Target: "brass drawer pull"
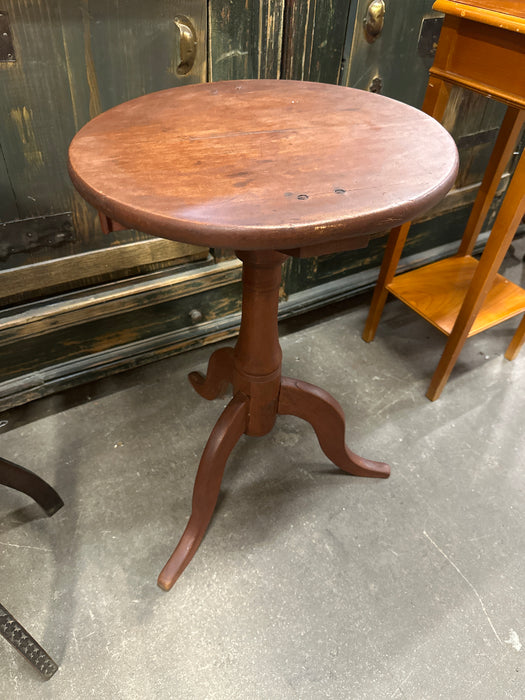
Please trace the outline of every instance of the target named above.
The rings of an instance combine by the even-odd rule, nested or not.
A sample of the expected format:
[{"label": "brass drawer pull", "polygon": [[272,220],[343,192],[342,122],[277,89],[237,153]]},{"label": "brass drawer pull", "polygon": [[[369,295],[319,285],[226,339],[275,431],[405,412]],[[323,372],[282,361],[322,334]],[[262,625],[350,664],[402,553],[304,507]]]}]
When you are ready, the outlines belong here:
[{"label": "brass drawer pull", "polygon": [[176,71],[177,75],[182,76],[187,75],[191,70],[194,64],[197,52],[197,38],[194,26],[190,19],[184,16],[178,16],[174,18],[174,22],[179,30],[180,34],[180,62],[177,67]]},{"label": "brass drawer pull", "polygon": [[375,41],[378,38],[382,31],[384,23],[384,18],[386,9],[384,0],[374,0],[368,5],[367,15],[365,19],[365,32],[367,40],[371,43]]}]

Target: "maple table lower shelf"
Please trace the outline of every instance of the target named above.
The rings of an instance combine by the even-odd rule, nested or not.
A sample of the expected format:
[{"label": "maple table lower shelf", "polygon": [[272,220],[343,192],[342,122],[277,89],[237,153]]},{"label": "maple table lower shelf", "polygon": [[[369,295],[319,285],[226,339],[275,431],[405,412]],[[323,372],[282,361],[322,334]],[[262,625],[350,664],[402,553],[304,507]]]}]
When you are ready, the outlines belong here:
[{"label": "maple table lower shelf", "polygon": [[[387,287],[388,291],[403,302],[447,336],[451,333],[479,263],[473,256],[461,256],[448,258],[408,272],[395,277]],[[525,311],[525,290],[504,277],[498,274],[468,334],[469,338]]]}]

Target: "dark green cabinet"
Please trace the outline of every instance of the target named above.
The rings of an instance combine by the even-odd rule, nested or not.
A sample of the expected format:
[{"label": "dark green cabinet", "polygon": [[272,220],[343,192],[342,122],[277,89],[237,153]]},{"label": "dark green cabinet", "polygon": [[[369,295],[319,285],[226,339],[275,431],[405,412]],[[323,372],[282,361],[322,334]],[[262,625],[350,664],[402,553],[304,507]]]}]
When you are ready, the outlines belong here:
[{"label": "dark green cabinet", "polygon": [[[376,91],[414,105],[421,104],[432,59],[433,33],[439,30],[439,17],[431,11],[432,0],[385,0],[384,28],[372,41],[365,32],[369,0],[188,0],[141,2],[137,0],[57,0],[51,4],[31,0],[0,0],[0,11],[9,29],[15,56],[0,58],[0,410],[75,384],[235,334],[240,308],[240,265],[227,250],[214,251],[149,237],[135,230],[103,234],[96,213],[74,192],[66,172],[67,147],[75,131],[100,111],[141,94],[190,82],[242,78],[284,78],[338,83]],[[446,254],[460,235],[503,113],[498,103],[458,92],[446,117],[447,127],[455,134],[461,154],[461,172],[455,188],[436,211],[415,225],[408,245],[405,266]],[[345,297],[373,285],[385,241],[379,237],[365,250],[306,260],[289,260],[284,267],[282,315],[290,315]]]},{"label": "dark green cabinet", "polygon": [[[0,299],[7,303],[40,298],[58,292],[126,276],[126,267],[133,272],[150,270],[189,255],[202,256],[203,251],[152,240],[137,232],[128,231],[106,236],[102,232],[96,215],[73,190],[67,172],[67,147],[74,133],[91,118],[120,102],[150,91],[205,80],[207,75],[207,9],[205,0],[180,0],[175,13],[173,2],[158,0],[151,4],[130,0],[58,0],[52,3],[40,3],[29,0],[4,0],[1,11],[7,16],[15,52],[15,61],[0,61],[0,144],[1,152],[0,243],[3,253],[0,258]],[[179,75],[181,31],[175,21],[191,17],[197,50],[194,64],[188,75]],[[125,267],[118,256],[105,253],[109,249],[124,243],[127,247]]]}]

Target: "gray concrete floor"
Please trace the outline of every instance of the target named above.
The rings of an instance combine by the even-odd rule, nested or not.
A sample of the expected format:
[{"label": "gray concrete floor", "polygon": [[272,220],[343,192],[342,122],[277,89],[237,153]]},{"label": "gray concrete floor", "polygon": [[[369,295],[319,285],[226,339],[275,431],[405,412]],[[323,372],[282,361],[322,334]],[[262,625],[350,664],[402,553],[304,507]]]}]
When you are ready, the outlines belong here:
[{"label": "gray concrete floor", "polygon": [[[1,415],[0,454],[38,472],[58,489],[67,505],[49,520],[26,497],[8,489],[0,490],[0,601],[27,627],[61,666],[47,683],[0,637],[0,698],[80,698],[311,699],[453,698],[490,700],[525,697],[525,458],[525,353],[511,364],[502,357],[517,319],[470,339],[441,398],[432,404],[423,395],[444,343],[444,337],[395,300],[388,304],[374,344],[360,340],[370,295],[281,325],[285,373],[319,384],[339,398],[348,418],[347,442],[356,452],[392,464],[390,480],[358,479],[339,472],[325,460],[310,426],[293,417],[281,417],[273,432],[264,438],[243,438],[229,460],[219,505],[205,540],[184,574],[169,594],[156,587],[156,577],[183,530],[189,513],[194,475],[205,440],[225,401],[207,402],[195,395],[184,376],[194,368],[205,368],[210,349],[205,348],[34,403]],[[506,261],[506,274],[523,282],[522,241]]]}]

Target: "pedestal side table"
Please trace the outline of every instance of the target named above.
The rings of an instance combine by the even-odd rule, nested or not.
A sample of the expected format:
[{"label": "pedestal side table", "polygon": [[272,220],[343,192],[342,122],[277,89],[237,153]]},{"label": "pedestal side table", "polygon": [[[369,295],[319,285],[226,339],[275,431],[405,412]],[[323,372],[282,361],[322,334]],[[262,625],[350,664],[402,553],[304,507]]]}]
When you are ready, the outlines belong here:
[{"label": "pedestal side table", "polygon": [[165,238],[233,249],[243,262],[242,322],[236,348],[221,348],[211,355],[206,376],[190,373],[190,380],[199,395],[212,400],[233,384],[233,397],[212,431],[201,459],[195,482],[191,516],[181,539],[159,577],[158,584],[168,590],[190,561],[204,535],[216,504],[226,460],[241,434],[261,436],[271,431],[278,414],[293,414],[310,422],[328,459],[345,471],[358,476],[388,477],[388,465],[358,457],[345,445],[345,421],[341,407],[327,392],[305,382],[281,376],[281,350],[278,337],[277,316],[282,262],[289,256],[306,256],[364,247],[372,235],[416,216],[439,201],[452,185],[457,171],[457,152],[452,139],[437,122],[417,110],[378,95],[332,85],[289,81],[263,80],[199,84],[146,95],[105,112],[83,127],[70,145],[69,174],[81,195],[111,221]]}]

